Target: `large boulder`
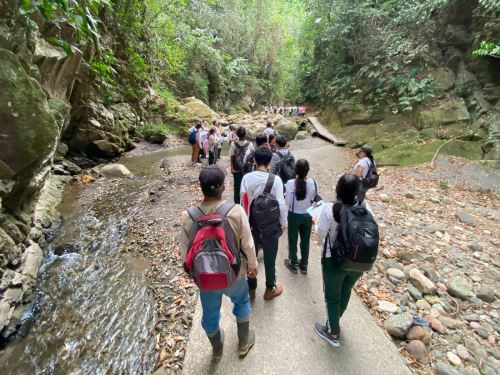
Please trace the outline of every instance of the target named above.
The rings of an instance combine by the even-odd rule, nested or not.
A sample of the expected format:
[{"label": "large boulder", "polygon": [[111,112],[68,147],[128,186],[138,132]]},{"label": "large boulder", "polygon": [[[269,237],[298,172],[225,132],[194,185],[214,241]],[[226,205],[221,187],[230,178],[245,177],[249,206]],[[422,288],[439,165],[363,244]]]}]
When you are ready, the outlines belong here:
[{"label": "large boulder", "polygon": [[440,67],[429,73],[433,78],[436,89],[439,93],[445,92],[450,90],[454,86],[455,80],[455,75],[453,71],[448,67]]},{"label": "large boulder", "polygon": [[374,113],[362,105],[358,105],[354,106],[350,105],[340,105],[337,110],[340,120],[343,126],[366,124],[376,123],[381,121],[384,119],[381,115]]},{"label": "large boulder", "polygon": [[418,117],[418,125],[419,129],[430,128],[437,128],[446,125],[461,123],[462,124],[466,124],[470,119],[470,115],[463,99],[459,98],[447,98],[437,103],[434,107],[420,110]]},{"label": "large boulder", "polygon": [[185,117],[195,119],[201,119],[209,121],[209,122],[219,117],[217,113],[214,111],[206,104],[202,101],[194,97],[189,97],[181,100],[181,104],[179,107],[180,111],[184,113]]},{"label": "large boulder", "polygon": [[41,85],[49,93],[51,97],[63,100],[68,100],[73,89],[73,85],[82,60],[82,52],[75,48],[69,57],[61,48],[50,44],[43,39],[38,39],[35,43],[35,50],[33,56],[33,62],[38,66],[41,78]]},{"label": "large boulder", "polygon": [[273,120],[272,122],[274,123],[277,133],[286,137],[288,141],[289,141],[293,140],[298,132],[298,128],[297,124],[294,123],[289,121],[281,115],[277,115]]},{"label": "large boulder", "polygon": [[58,126],[50,109],[45,94],[39,84],[26,73],[16,55],[9,51],[0,49],[0,101],[0,132],[2,136],[0,140],[0,150],[1,172],[0,179],[10,179],[14,181],[9,193],[0,191],[0,198],[3,205],[14,211],[19,209],[24,210],[26,204],[30,203],[39,192],[44,181],[44,176],[48,173],[51,155],[55,152],[59,131]]},{"label": "large boulder", "polygon": [[98,171],[106,178],[124,178],[128,177],[132,174],[131,173],[124,165],[120,164],[109,164],[104,166]]}]

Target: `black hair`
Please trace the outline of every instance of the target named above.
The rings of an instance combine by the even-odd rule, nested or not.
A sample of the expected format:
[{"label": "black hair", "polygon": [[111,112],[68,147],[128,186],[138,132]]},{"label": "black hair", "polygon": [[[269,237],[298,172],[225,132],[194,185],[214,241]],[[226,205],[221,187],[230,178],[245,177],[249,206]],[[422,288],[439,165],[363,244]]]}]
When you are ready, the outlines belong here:
[{"label": "black hair", "polygon": [[260,147],[255,150],[254,159],[255,157],[255,163],[259,166],[267,166],[271,161],[273,154],[268,148],[264,147]]},{"label": "black hair", "polygon": [[365,144],[362,148],[361,146],[361,152],[362,150],[371,161],[373,164],[374,160],[373,155],[373,150],[370,146],[366,145]]},{"label": "black hair", "polygon": [[299,159],[295,165],[295,172],[296,176],[295,185],[295,196],[298,201],[301,201],[305,199],[307,194],[307,184],[306,180],[309,170],[309,164],[307,160],[303,159]]},{"label": "black hair", "polygon": [[201,123],[197,123],[195,126],[196,129],[200,129],[202,126],[202,124]]},{"label": "black hair", "polygon": [[241,126],[237,129],[236,134],[238,136],[239,140],[244,140],[246,136],[246,129],[242,126]]},{"label": "black hair", "polygon": [[268,142],[271,142],[272,140],[276,138],[277,137],[273,134],[270,134],[268,140]]},{"label": "black hair", "polygon": [[256,146],[258,147],[264,145],[266,142],[267,144],[267,136],[264,134],[258,134],[256,138]]},{"label": "black hair", "polygon": [[336,222],[340,223],[340,216],[341,210],[343,205],[353,205],[357,196],[359,188],[359,180],[357,176],[353,174],[349,173],[342,176],[337,183],[336,187],[337,201],[334,205],[333,210],[334,218]]},{"label": "black hair", "polygon": [[286,136],[280,135],[276,138],[277,143],[280,148],[284,148],[286,146],[287,142]]},{"label": "black hair", "polygon": [[272,126],[272,122],[270,121],[268,121],[266,125],[266,127],[271,127]]},{"label": "black hair", "polygon": [[215,134],[216,130],[215,128],[211,128],[209,131],[209,134]]},{"label": "black hair", "polygon": [[217,123],[216,119],[215,121],[214,119],[212,122],[212,126],[213,124],[215,126]]}]

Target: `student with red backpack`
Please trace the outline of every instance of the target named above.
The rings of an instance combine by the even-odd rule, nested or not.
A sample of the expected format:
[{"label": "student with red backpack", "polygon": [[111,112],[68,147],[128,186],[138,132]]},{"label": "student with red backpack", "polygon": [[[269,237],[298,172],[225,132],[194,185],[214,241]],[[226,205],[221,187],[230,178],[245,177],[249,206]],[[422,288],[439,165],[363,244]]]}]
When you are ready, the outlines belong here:
[{"label": "student with red backpack", "polygon": [[244,357],[255,343],[255,334],[250,329],[250,308],[247,277],[257,277],[257,260],[249,223],[242,207],[222,200],[222,195],[225,189],[225,170],[215,164],[202,169],[199,176],[200,184],[204,197],[200,204],[192,207],[182,213],[182,227],[180,247],[185,269],[200,289],[200,297],[202,308],[202,326],[208,337],[213,349],[212,358],[216,364],[222,358],[224,339],[224,331],[219,326],[222,295],[228,296],[233,304],[233,313],[236,317],[239,344],[238,349],[240,357]]},{"label": "student with red backpack", "polygon": [[238,140],[232,143],[230,147],[229,153],[231,162],[231,170],[233,175],[234,181],[234,203],[239,204],[240,202],[240,191],[241,183],[244,173],[244,159],[245,155],[248,150],[253,151],[254,147],[252,143],[246,140],[246,129],[241,126],[237,129],[236,134]]},{"label": "student with red backpack", "polygon": [[316,228],[316,233],[319,239],[324,242],[322,257],[322,268],[327,317],[326,325],[316,323],[314,328],[317,334],[333,347],[339,347],[340,320],[347,308],[353,286],[363,273],[370,270],[376,258],[378,252],[379,236],[378,227],[368,207],[357,205],[356,198],[359,188],[357,175],[352,174],[344,174],[339,180],[336,187],[337,201],[333,204],[326,204],[319,218]]}]

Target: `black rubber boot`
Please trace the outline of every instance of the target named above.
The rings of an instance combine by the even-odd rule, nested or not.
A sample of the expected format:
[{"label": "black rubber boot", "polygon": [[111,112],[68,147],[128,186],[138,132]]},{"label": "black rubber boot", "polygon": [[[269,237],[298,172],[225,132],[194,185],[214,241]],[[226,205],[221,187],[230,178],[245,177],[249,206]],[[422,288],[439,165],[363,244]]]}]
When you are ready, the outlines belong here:
[{"label": "black rubber boot", "polygon": [[208,336],[208,337],[213,349],[212,362],[215,363],[219,363],[222,358],[223,352],[224,336],[224,332],[222,328],[220,328],[218,332],[214,335],[212,336]]},{"label": "black rubber boot", "polygon": [[238,344],[238,349],[240,358],[245,357],[253,346],[255,342],[255,334],[250,328],[250,322],[249,318],[245,318],[241,319],[237,319],[237,327],[239,343]]}]

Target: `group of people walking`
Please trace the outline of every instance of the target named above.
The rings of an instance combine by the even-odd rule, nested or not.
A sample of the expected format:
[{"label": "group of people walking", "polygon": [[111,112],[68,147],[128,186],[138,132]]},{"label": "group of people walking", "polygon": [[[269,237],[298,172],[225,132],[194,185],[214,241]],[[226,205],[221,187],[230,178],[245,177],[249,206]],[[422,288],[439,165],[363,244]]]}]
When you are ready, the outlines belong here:
[{"label": "group of people walking", "polygon": [[[257,254],[263,249],[265,280],[264,300],[274,299],[283,293],[283,285],[276,280],[276,263],[280,236],[288,230],[288,255],[283,265],[290,273],[308,275],[310,239],[314,223],[316,234],[324,244],[321,256],[327,316],[326,324],[316,323],[314,327],[317,334],[332,346],[339,346],[340,319],[347,307],[353,285],[374,258],[357,268],[360,259],[349,257],[350,267],[345,266],[345,259],[339,260],[340,243],[346,246],[347,238],[338,234],[340,223],[344,223],[349,212],[356,212],[369,224],[374,222],[369,210],[363,203],[366,193],[367,179],[374,175],[378,177],[371,147],[364,147],[357,152],[360,159],[354,169],[354,173],[342,175],[335,187],[336,199],[334,203],[324,203],[320,195],[317,182],[309,177],[310,165],[306,159],[296,160],[284,136],[275,134],[272,124],[268,124],[264,133],[257,136],[255,146],[246,139],[246,128],[240,127],[235,130],[236,139],[232,140],[229,152],[234,185],[233,204],[222,199],[226,184],[226,170],[218,165],[210,165],[200,170],[199,181],[204,197],[202,202],[184,212],[182,218],[181,250],[185,268],[200,288],[200,297],[203,311],[202,324],[212,346],[214,363],[222,358],[224,333],[219,324],[222,295],[226,295],[232,300],[239,338],[238,350],[241,357],[246,355],[255,342],[255,335],[250,328],[251,301],[257,297]],[[313,218],[312,210],[322,206],[320,217]],[[363,239],[362,247],[372,251],[373,244]],[[367,236],[377,237],[369,225],[365,225]],[[275,141],[276,148],[270,144]]]},{"label": "group of people walking", "polygon": [[188,140],[192,147],[192,153],[191,160],[193,164],[201,164],[202,159],[208,158],[208,165],[216,164],[220,158],[225,134],[225,130],[222,126],[219,121],[214,120],[210,128],[207,121],[198,121],[189,131]]},{"label": "group of people walking", "polygon": [[264,108],[264,112],[266,115],[269,114],[278,114],[282,115],[286,117],[291,117],[295,116],[297,117],[301,117],[305,116],[306,111],[306,107],[304,105],[288,106],[280,105],[282,106],[270,105],[271,106],[266,105]]}]

